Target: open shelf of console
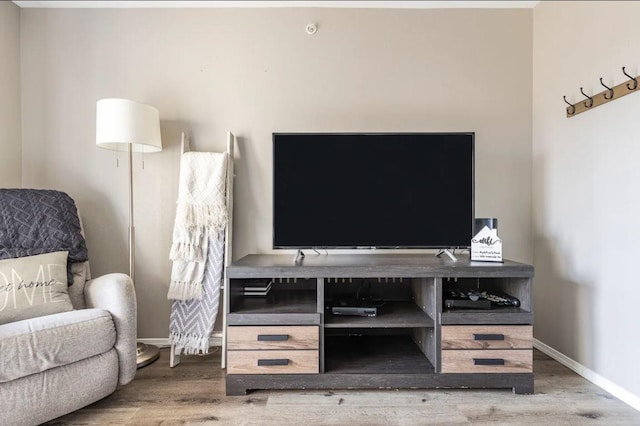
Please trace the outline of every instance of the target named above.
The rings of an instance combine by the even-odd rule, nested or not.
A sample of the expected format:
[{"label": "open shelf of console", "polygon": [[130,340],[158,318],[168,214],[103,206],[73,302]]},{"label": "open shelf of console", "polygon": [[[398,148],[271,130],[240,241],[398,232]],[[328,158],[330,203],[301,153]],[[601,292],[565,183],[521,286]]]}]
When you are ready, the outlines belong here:
[{"label": "open shelf of console", "polygon": [[502,277],[467,277],[443,280],[443,301],[451,289],[459,294],[464,293],[482,295],[487,293],[491,294],[506,295],[516,299],[519,306],[495,306],[493,303],[491,309],[448,309],[443,305],[440,321],[441,325],[482,324],[533,324],[531,277],[508,276]]},{"label": "open shelf of console", "polygon": [[245,295],[246,285],[255,285],[255,280],[235,279],[230,281],[229,311],[227,315],[227,321],[229,325],[267,325],[288,324],[292,325],[299,324],[320,324],[320,318],[317,311],[318,302],[316,280],[303,279],[299,280],[284,280],[284,281],[268,279],[263,281],[270,284],[270,290],[264,295]]},{"label": "open shelf of console", "polygon": [[426,374],[435,372],[434,367],[413,341],[409,335],[394,334],[385,336],[383,340],[378,336],[355,336],[351,335],[325,336],[325,356],[326,360],[325,373],[358,374]]},{"label": "open shelf of console", "polygon": [[[428,254],[395,254],[306,256],[300,264],[293,264],[293,255],[249,255],[235,262],[226,269],[231,291],[227,292],[227,332],[239,337],[226,352],[228,369],[226,377],[227,395],[240,395],[251,389],[456,388],[511,388],[517,393],[533,393],[532,342],[533,307],[531,298],[533,267],[519,262],[481,263],[460,259],[456,262]],[[502,292],[519,299],[519,306],[496,306],[485,310],[444,308],[444,294],[448,286],[475,291]],[[372,317],[333,315],[332,306],[349,306],[353,303],[377,307],[377,315]],[[251,280],[270,280],[272,287],[267,297],[246,296],[242,291]],[[486,358],[499,365],[486,365]]]}]

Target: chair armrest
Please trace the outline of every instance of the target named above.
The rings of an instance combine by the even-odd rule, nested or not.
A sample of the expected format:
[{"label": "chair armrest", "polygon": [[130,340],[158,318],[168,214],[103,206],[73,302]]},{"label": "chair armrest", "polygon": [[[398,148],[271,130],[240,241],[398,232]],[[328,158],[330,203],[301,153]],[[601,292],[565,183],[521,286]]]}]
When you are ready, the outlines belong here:
[{"label": "chair armrest", "polygon": [[128,275],[120,273],[110,273],[87,281],[84,292],[87,308],[99,308],[109,311],[112,315],[116,331],[116,339],[115,348],[118,354],[119,362],[119,384],[124,386],[134,378],[137,368],[136,362],[137,350],[137,307],[135,290],[131,279]]}]

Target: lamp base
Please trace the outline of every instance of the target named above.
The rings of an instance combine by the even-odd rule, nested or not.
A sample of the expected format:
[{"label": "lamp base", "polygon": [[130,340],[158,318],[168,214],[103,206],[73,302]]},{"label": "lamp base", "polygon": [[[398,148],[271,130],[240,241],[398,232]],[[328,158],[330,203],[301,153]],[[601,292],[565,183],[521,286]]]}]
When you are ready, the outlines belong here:
[{"label": "lamp base", "polygon": [[142,343],[137,343],[137,368],[139,369],[144,367],[152,363],[158,359],[160,355],[159,352],[159,348],[155,346]]}]

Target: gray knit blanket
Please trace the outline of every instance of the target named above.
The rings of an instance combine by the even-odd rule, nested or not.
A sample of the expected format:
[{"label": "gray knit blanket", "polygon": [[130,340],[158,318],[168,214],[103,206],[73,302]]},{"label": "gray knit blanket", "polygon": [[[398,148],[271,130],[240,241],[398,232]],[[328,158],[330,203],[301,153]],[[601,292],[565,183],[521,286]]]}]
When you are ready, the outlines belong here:
[{"label": "gray knit blanket", "polygon": [[224,260],[224,231],[219,231],[217,235],[209,237],[202,287],[202,299],[174,300],[172,304],[169,329],[170,333],[170,343],[176,347],[182,353],[193,355],[201,353],[206,354],[209,348],[209,338],[213,332],[216,318],[218,313]]},{"label": "gray knit blanket", "polygon": [[28,189],[0,189],[0,259],[14,258],[35,255],[57,251],[68,251],[68,283],[72,285],[71,263],[83,262],[88,260],[88,254],[85,240],[81,233],[81,226],[74,200],[66,193],[54,190]]}]

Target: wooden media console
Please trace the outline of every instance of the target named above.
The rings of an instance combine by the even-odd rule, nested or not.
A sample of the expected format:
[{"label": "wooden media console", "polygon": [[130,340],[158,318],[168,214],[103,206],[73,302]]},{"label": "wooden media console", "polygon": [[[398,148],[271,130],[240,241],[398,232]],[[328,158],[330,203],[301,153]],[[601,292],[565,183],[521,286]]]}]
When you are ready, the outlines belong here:
[{"label": "wooden media console", "polygon": [[[248,255],[230,265],[226,271],[228,281],[227,302],[226,391],[228,395],[240,395],[251,389],[361,389],[384,388],[511,388],[518,394],[533,393],[532,340],[533,311],[531,294],[534,269],[530,265],[509,261],[498,263],[470,262],[467,258],[455,261],[426,254],[401,254],[309,255],[298,264],[293,263],[291,255]],[[520,306],[502,306],[489,309],[445,309],[444,300],[450,289],[461,291],[504,293],[518,299]],[[359,304],[375,309],[376,316],[335,315],[332,308]],[[255,295],[245,290],[261,282],[271,284],[267,295]]]}]

